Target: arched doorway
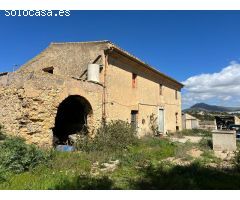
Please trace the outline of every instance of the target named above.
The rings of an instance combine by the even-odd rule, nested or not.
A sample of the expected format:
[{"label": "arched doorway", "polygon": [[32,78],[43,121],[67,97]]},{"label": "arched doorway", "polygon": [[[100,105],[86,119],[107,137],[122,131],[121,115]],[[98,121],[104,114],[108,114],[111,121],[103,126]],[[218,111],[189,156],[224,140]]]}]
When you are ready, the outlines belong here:
[{"label": "arched doorway", "polygon": [[59,144],[66,144],[68,143],[69,135],[75,134],[78,133],[87,134],[88,130],[87,131],[88,120],[92,115],[92,108],[90,104],[84,97],[77,95],[71,95],[61,102],[58,108],[57,113],[55,120],[55,126],[53,130],[54,137],[56,141],[54,145]]}]

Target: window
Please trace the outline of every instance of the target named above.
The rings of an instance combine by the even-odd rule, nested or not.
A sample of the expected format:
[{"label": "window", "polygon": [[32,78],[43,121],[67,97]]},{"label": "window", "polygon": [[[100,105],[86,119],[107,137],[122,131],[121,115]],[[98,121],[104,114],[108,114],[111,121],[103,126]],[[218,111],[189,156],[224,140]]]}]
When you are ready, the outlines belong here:
[{"label": "window", "polygon": [[53,74],[54,68],[52,67],[46,67],[48,68],[44,68],[43,71],[48,73]]},{"label": "window", "polygon": [[176,101],[178,98],[178,92],[179,91],[175,90],[175,97]]},{"label": "window", "polygon": [[137,86],[137,74],[132,73],[132,88],[136,88]]},{"label": "window", "polygon": [[176,120],[176,124],[178,124],[178,112],[175,113]]},{"label": "window", "polygon": [[132,128],[134,128],[135,131],[137,128],[137,119],[138,111],[136,110],[132,110],[131,113],[131,124]]},{"label": "window", "polygon": [[163,85],[161,84],[159,84],[159,94],[162,95],[163,95]]},{"label": "window", "polygon": [[178,112],[175,113],[176,119],[176,131],[179,131],[178,120]]}]

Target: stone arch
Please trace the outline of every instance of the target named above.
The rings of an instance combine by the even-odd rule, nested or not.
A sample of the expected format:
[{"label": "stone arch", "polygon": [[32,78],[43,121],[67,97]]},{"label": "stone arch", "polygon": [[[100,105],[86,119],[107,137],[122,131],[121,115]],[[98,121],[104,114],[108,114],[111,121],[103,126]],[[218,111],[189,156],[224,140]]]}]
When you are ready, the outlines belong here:
[{"label": "stone arch", "polygon": [[53,129],[53,135],[55,139],[53,143],[55,143],[52,145],[61,144],[68,144],[69,142],[69,135],[75,134],[78,133],[84,134],[88,134],[88,127],[91,123],[91,119],[93,114],[93,110],[91,105],[87,99],[79,95],[70,95],[61,102],[58,107],[57,112],[55,119],[55,125]]}]

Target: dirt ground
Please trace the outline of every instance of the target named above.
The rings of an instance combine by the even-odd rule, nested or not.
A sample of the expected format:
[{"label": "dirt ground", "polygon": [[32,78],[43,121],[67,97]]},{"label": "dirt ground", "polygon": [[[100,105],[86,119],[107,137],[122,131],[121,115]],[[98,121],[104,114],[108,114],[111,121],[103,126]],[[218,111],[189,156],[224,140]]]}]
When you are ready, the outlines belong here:
[{"label": "dirt ground", "polygon": [[202,137],[200,136],[185,136],[182,138],[172,137],[169,139],[173,142],[175,142],[186,143],[188,141],[192,143],[199,143],[201,141]]},{"label": "dirt ground", "polygon": [[233,161],[235,154],[235,152],[223,151],[214,151],[209,148],[210,149],[203,149],[199,144],[203,137],[199,136],[184,136],[180,138],[178,137],[169,137],[170,141],[175,143],[175,142],[183,144],[187,143],[190,144],[184,156],[184,152],[182,157],[170,157],[162,161],[165,162],[170,162],[174,164],[174,165],[178,165],[185,166],[190,164],[196,160],[200,160],[205,162],[207,167],[208,166],[215,168],[229,169],[233,167]]}]

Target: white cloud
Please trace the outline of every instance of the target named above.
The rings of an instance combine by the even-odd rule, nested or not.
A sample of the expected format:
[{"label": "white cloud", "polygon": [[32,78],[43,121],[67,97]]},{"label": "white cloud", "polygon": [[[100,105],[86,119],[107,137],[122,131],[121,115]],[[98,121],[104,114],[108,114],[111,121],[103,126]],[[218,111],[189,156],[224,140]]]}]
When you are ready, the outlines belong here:
[{"label": "white cloud", "polygon": [[[229,101],[229,106],[236,106],[237,102],[239,107],[240,89],[240,64],[236,62],[231,62],[230,65],[224,68],[219,72],[211,74],[202,74],[193,76],[182,82],[185,86],[183,94],[183,105],[188,106],[198,102],[205,102],[209,101],[214,102],[219,102]],[[234,103],[236,105],[230,105]]]}]

